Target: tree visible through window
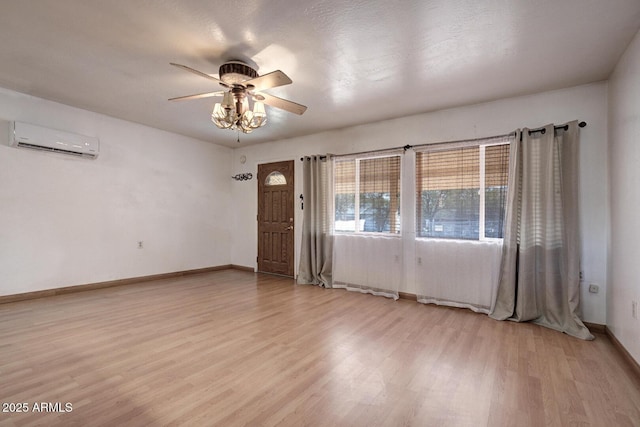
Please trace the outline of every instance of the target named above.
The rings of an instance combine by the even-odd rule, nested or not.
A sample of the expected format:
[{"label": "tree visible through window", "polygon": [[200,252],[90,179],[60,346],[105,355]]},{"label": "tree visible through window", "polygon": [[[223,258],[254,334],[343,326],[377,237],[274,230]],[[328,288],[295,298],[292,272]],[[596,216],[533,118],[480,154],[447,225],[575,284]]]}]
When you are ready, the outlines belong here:
[{"label": "tree visible through window", "polygon": [[416,206],[416,221],[417,235],[421,237],[431,237],[476,240],[490,238],[502,238],[502,234],[506,201],[509,146],[505,143],[498,145],[484,145],[459,148],[416,152],[416,179],[417,183]]},{"label": "tree visible through window", "polygon": [[335,231],[350,232],[369,232],[398,234],[400,230],[400,155],[382,157],[340,160],[336,161],[334,170],[335,216],[334,226]]}]

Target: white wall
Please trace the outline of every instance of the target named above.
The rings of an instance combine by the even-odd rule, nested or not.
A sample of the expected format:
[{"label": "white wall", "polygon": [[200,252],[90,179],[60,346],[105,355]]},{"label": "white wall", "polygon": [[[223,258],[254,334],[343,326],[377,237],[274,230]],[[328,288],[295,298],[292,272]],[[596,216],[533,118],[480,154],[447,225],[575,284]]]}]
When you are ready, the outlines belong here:
[{"label": "white wall", "polygon": [[[230,260],[230,171],[231,149],[7,90],[0,89],[0,295],[12,294],[75,285],[228,264]],[[97,160],[90,160],[59,154],[8,147],[8,120],[22,121],[100,138],[101,151]],[[137,241],[143,241],[143,249],[138,249]]]},{"label": "white wall", "polygon": [[[292,159],[296,159],[296,196],[302,192],[300,156],[323,153],[343,154],[373,149],[491,136],[507,133],[521,127],[536,127],[551,123],[562,123],[576,119],[587,121],[588,126],[581,131],[581,226],[583,231],[582,258],[585,284],[594,283],[600,285],[600,294],[589,294],[583,285],[582,300],[584,320],[604,325],[606,316],[606,232],[607,169],[606,162],[607,121],[606,82],[435,112],[296,138],[235,149],[233,156],[232,173],[249,172],[256,174],[257,164]],[[232,183],[234,237],[231,252],[232,264],[255,267],[257,244],[256,216],[257,210],[257,184],[255,180]],[[296,256],[300,245],[301,212],[298,208],[295,220]],[[242,155],[247,156],[246,164],[242,165],[239,160]],[[415,293],[415,289],[404,287],[401,291]]]},{"label": "white wall", "polygon": [[636,300],[640,305],[640,221],[638,217],[640,208],[640,33],[638,33],[617,65],[609,83],[609,159],[610,181],[610,217],[611,229],[609,247],[609,286],[607,298],[607,326],[637,361],[640,362],[640,312],[637,319],[632,318],[631,303]]}]

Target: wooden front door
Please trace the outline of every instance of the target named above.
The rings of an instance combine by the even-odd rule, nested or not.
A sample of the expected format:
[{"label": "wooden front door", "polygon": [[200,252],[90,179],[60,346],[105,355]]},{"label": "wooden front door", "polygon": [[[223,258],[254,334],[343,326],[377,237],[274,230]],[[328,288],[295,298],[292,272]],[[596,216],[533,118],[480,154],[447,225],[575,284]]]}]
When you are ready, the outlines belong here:
[{"label": "wooden front door", "polygon": [[258,165],[258,271],[267,273],[278,274],[293,277],[294,273],[294,255],[293,251],[294,245],[294,161],[285,161]]}]

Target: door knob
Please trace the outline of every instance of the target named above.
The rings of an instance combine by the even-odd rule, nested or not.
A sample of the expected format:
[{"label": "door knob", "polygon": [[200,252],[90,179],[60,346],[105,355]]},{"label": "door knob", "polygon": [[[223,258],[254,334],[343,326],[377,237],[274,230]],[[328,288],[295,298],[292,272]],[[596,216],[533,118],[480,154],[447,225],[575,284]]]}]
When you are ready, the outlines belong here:
[{"label": "door knob", "polygon": [[293,230],[294,226],[293,228],[293,225],[287,227],[286,226],[285,231],[292,230]]}]

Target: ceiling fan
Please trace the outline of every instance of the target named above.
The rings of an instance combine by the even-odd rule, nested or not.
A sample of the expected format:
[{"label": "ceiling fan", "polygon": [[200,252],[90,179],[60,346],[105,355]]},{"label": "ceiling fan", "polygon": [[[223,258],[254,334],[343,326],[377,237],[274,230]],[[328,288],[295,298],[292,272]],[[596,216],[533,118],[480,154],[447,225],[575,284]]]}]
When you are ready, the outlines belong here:
[{"label": "ceiling fan", "polygon": [[[213,97],[222,97],[222,101],[215,104],[211,118],[214,124],[219,128],[237,130],[247,133],[265,125],[267,120],[264,104],[296,114],[301,115],[307,110],[306,106],[262,92],[264,90],[280,86],[291,84],[292,80],[280,70],[275,71],[259,76],[256,70],[242,61],[227,61],[219,67],[219,79],[184,65],[173,63],[169,64],[218,83],[225,90],[171,98],[170,101],[177,101]],[[249,105],[249,97],[253,103],[253,110]]]}]

